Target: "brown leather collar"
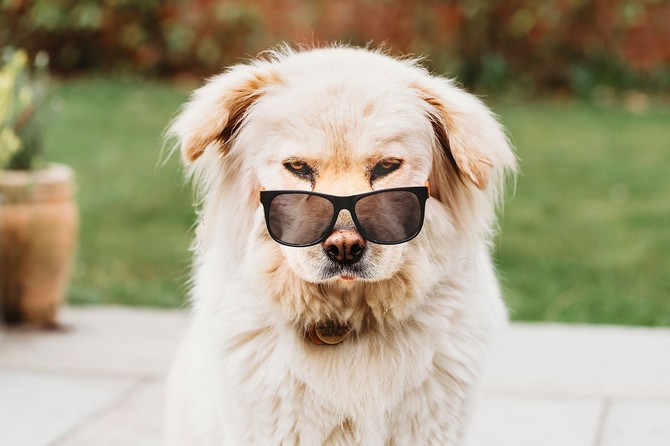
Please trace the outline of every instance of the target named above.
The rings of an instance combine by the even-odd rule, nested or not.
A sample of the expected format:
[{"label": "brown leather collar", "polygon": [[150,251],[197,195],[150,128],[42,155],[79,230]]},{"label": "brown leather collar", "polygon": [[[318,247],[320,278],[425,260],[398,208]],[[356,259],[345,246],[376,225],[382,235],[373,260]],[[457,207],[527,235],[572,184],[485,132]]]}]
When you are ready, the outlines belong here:
[{"label": "brown leather collar", "polygon": [[336,345],[344,341],[350,333],[350,329],[347,324],[331,320],[325,320],[311,325],[308,327],[306,335],[310,340],[313,343],[317,345]]}]

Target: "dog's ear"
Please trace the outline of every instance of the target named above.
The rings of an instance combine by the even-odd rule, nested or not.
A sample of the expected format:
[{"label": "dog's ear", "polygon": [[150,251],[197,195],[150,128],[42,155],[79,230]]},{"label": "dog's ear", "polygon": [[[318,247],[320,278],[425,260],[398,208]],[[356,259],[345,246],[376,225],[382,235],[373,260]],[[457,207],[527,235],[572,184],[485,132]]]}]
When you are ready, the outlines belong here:
[{"label": "dog's ear", "polygon": [[175,137],[180,147],[183,161],[192,162],[199,158],[210,145],[217,143],[222,150],[226,150],[230,141],[248,109],[263,93],[268,85],[277,81],[270,62],[259,61],[248,65],[236,65],[225,72],[209,80],[206,85],[196,90],[189,101],[183,108],[167,130],[168,136]]},{"label": "dog's ear", "polygon": [[437,151],[433,167],[432,182],[452,173],[458,176],[462,181],[470,183],[482,190],[486,190],[495,172],[501,172],[500,178],[504,177],[504,172],[513,172],[516,168],[516,160],[508,141],[501,127],[489,109],[477,98],[453,85],[450,81],[440,78],[430,78],[414,86],[428,105],[428,112],[435,134]]}]

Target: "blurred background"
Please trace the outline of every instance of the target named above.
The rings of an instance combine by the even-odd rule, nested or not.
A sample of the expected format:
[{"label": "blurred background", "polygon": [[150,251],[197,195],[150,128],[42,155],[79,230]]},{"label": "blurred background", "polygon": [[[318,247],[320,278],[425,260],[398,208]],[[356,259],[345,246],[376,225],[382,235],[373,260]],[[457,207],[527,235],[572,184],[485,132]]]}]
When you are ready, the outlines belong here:
[{"label": "blurred background", "polygon": [[502,217],[496,259],[511,314],[514,319],[670,326],[670,25],[670,0],[538,0],[534,1],[422,0],[249,0],[5,0],[0,3],[0,47],[24,48],[30,58],[47,53],[52,81],[44,148],[45,159],[69,164],[76,171],[81,224],[79,247],[67,300],[73,304],[105,303],[167,307],[184,306],[190,258],[189,247],[194,219],[191,188],[182,181],[177,159],[161,159],[162,131],[193,88],[226,65],[239,62],[281,42],[314,46],[334,41],[376,47],[382,44],[393,53],[421,56],[433,72],[456,78],[466,89],[482,97],[501,118],[517,150],[522,170],[515,192],[509,194]]}]

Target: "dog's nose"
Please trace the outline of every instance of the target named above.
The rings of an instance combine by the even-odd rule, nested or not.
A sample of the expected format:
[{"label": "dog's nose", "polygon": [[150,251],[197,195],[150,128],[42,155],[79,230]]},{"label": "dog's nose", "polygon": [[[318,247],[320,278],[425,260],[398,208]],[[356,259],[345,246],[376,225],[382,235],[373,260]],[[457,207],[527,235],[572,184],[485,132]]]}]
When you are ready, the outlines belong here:
[{"label": "dog's nose", "polygon": [[366,246],[366,242],[356,229],[340,229],[334,231],[330,235],[323,243],[323,248],[331,260],[342,263],[355,263],[360,260],[364,252]]}]

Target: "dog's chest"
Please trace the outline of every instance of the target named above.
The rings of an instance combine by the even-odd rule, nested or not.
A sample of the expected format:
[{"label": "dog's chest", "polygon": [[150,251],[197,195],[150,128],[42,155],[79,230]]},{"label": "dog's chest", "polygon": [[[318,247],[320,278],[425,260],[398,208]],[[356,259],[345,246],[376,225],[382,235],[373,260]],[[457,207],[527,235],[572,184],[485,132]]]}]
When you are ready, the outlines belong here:
[{"label": "dog's chest", "polygon": [[410,426],[418,436],[425,418],[431,418],[436,432],[445,425],[432,413],[436,408],[444,407],[444,400],[448,398],[447,389],[455,386],[442,368],[426,332],[408,330],[379,339],[359,339],[334,346],[312,345],[296,336],[282,336],[273,331],[256,333],[245,342],[230,344],[220,363],[224,376],[223,401],[226,418],[233,420],[228,430],[237,433],[233,436],[250,444],[390,444],[389,439]]}]

